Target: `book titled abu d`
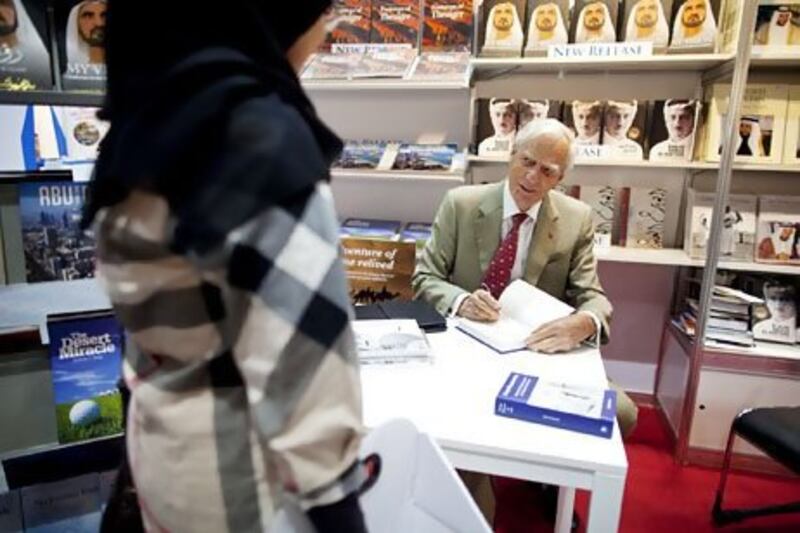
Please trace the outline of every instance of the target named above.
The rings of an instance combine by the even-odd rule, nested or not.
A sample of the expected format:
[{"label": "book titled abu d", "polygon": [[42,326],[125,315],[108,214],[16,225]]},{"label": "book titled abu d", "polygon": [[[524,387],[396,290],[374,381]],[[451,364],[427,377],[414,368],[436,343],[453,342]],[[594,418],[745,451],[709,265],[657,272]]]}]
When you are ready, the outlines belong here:
[{"label": "book titled abu d", "polygon": [[607,438],[611,438],[616,414],[616,392],[610,389],[592,388],[542,380],[538,377],[517,373],[511,373],[498,394],[495,403],[495,414],[503,416]]}]

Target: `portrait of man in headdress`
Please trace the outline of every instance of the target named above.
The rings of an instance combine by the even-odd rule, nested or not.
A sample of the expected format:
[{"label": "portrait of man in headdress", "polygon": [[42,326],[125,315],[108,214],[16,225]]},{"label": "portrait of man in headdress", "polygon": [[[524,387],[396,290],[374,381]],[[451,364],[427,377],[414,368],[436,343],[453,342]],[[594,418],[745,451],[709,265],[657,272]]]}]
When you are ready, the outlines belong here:
[{"label": "portrait of man in headdress", "polygon": [[651,147],[649,154],[649,159],[655,161],[677,159],[687,161],[691,159],[694,140],[696,119],[698,108],[698,102],[694,100],[671,99],[664,103],[662,115],[667,133],[667,139],[658,142]]},{"label": "portrait of man in headdress", "polygon": [[763,157],[769,155],[765,150],[763,140],[763,135],[761,130],[759,118],[755,116],[742,116],[740,120],[738,132],[739,136],[736,152],[736,156],[744,156]]},{"label": "portrait of man in headdress", "polygon": [[575,145],[600,145],[602,116],[603,107],[600,101],[572,101],[571,110],[573,125],[576,134]]},{"label": "portrait of man in headdress", "polygon": [[548,117],[550,110],[550,102],[546,99],[534,100],[520,99],[515,101],[517,111],[518,129],[520,130],[530,122],[536,120],[540,120]]},{"label": "portrait of man in headdress", "polygon": [[580,12],[577,23],[575,42],[579,43],[602,42],[616,42],[616,37],[615,26],[614,21],[608,8],[604,2],[600,1],[595,1],[586,4]]},{"label": "portrait of man in headdress", "polygon": [[522,48],[524,36],[519,14],[515,3],[511,2],[502,2],[493,6],[490,10],[486,22],[486,31],[483,49],[489,51],[514,51],[519,52]]},{"label": "portrait of man in headdress", "polygon": [[105,49],[104,45],[105,35],[107,4],[106,0],[84,0],[73,7],[67,20],[66,37],[67,63],[90,64],[105,64]]},{"label": "portrait of man in headdress", "polygon": [[530,18],[527,41],[525,48],[526,53],[546,50],[549,45],[562,44],[568,43],[568,32],[560,6],[554,2],[547,2],[539,5],[532,12]]},{"label": "portrait of man in headdress", "polygon": [[678,10],[673,25],[672,46],[700,46],[714,44],[717,32],[717,26],[712,7],[708,0],[685,0]]},{"label": "portrait of man in headdress", "polygon": [[781,47],[785,46],[800,45],[800,5],[768,5],[759,7],[759,13],[758,18],[760,22],[754,35],[754,44],[764,46]]},{"label": "portrait of man in headdress", "polygon": [[49,54],[44,43],[21,0],[0,0],[0,79],[4,74],[32,81],[36,85],[44,85],[50,81],[50,73]]},{"label": "portrait of man in headdress", "polygon": [[624,101],[617,101],[611,100],[606,103],[604,121],[603,145],[615,146],[616,156],[635,159],[643,159],[643,151],[641,145],[629,136],[638,112],[638,100]]},{"label": "portrait of man in headdress", "polygon": [[478,150],[478,155],[485,156],[498,156],[510,153],[516,132],[516,124],[517,120],[516,107],[514,103],[511,99],[496,98],[491,98],[488,104],[488,111],[493,130],[493,134],[484,139],[479,145]]},{"label": "portrait of man in headdress", "polygon": [[663,6],[661,0],[638,0],[634,5],[628,16],[626,27],[625,41],[631,42],[644,41],[653,42],[654,46],[661,47],[667,47],[669,40],[669,25],[664,13]]}]

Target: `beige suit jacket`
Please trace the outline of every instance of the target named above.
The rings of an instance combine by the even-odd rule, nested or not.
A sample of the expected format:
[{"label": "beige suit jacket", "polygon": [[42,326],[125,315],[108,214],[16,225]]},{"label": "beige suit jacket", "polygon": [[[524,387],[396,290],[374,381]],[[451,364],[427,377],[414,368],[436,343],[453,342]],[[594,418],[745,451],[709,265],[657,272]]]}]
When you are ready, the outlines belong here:
[{"label": "beige suit jacket", "polygon": [[[454,302],[460,294],[476,290],[500,242],[503,210],[503,182],[494,184],[459,187],[448,192],[440,207],[433,225],[432,234],[417,264],[412,280],[415,297],[430,302],[443,314],[449,313]],[[544,199],[535,224],[523,278],[533,285],[580,310],[592,311],[602,323],[602,341],[608,341],[612,308],[599,282],[593,250],[593,226],[590,206],[552,190]]]}]

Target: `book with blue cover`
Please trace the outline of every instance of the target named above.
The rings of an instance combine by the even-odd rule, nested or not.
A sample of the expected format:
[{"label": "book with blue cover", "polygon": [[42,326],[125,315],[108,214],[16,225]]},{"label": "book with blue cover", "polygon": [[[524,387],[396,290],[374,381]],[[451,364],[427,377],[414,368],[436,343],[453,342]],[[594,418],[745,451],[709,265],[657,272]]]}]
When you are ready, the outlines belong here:
[{"label": "book with blue cover", "polygon": [[48,328],[50,359],[55,402],[58,438],[62,444],[122,433],[122,401],[117,385],[121,375],[123,337],[122,326],[108,313],[87,314],[82,315],[48,316]]},{"label": "book with blue cover", "polygon": [[94,533],[99,531],[101,522],[100,503],[100,483],[98,473],[93,473],[61,481],[25,487],[21,490],[23,514],[26,532],[43,533]]},{"label": "book with blue cover", "polygon": [[19,185],[22,238],[26,269],[26,281],[33,282],[82,279],[94,277],[95,265],[95,243],[94,238],[82,230],[80,226],[87,188],[86,183],[56,182],[27,182]]},{"label": "book with blue cover", "polygon": [[340,228],[340,237],[347,237],[372,238],[395,240],[397,237],[401,227],[401,222],[393,220],[365,219],[357,218],[348,218],[342,224]]},{"label": "book with blue cover", "polygon": [[457,144],[444,144],[440,145],[432,144],[402,144],[393,165],[393,170],[421,170],[428,171],[432,170],[441,171],[450,171],[457,149]]},{"label": "book with blue cover", "polygon": [[377,168],[383,156],[387,143],[383,141],[346,141],[340,157],[333,164],[334,168],[355,169],[373,169]]},{"label": "book with blue cover", "polygon": [[494,414],[611,439],[616,415],[616,392],[609,389],[594,388],[564,383],[546,381],[534,376],[511,372],[497,396]]}]

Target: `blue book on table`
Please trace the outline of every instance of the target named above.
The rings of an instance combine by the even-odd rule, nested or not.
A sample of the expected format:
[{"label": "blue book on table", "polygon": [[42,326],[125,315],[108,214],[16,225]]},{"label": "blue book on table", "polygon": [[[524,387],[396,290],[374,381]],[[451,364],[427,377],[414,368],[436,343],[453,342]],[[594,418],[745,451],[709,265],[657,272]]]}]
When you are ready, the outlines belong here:
[{"label": "blue book on table", "polygon": [[608,438],[612,435],[616,411],[616,392],[609,389],[594,388],[564,383],[543,381],[537,377],[518,373],[511,373],[498,393],[495,404],[495,414],[503,416]]}]

